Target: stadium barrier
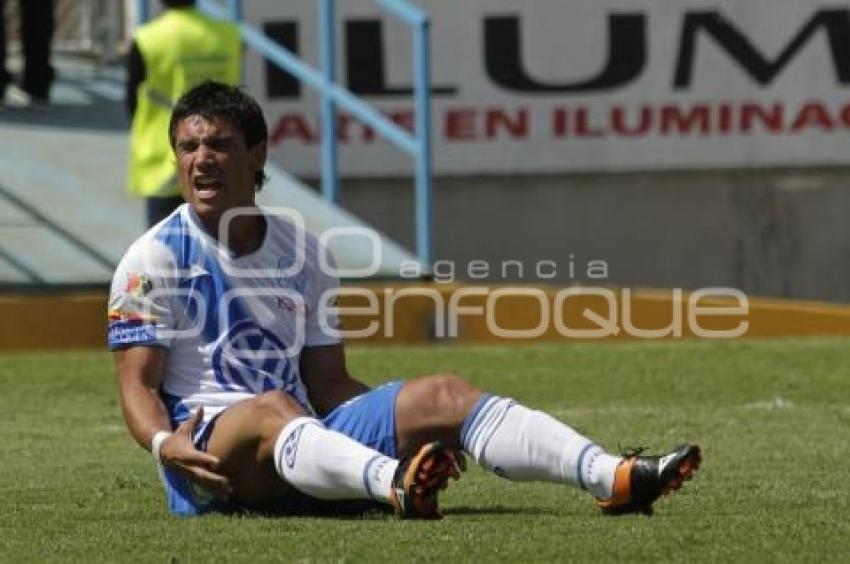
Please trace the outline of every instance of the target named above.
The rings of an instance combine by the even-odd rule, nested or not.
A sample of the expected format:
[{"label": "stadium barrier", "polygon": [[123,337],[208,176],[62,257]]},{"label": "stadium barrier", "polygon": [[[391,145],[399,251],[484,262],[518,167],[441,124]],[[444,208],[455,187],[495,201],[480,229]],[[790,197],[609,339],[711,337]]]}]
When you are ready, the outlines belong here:
[{"label": "stadium barrier", "polygon": [[[713,339],[850,335],[850,305],[744,297],[714,289],[689,292],[678,290],[629,290],[610,287],[482,286],[456,284],[409,284],[399,283],[346,286],[338,304],[349,344],[419,344],[439,342],[521,344],[536,342],[560,342],[605,341],[613,339],[653,340],[658,339]],[[0,295],[0,350],[22,350],[106,348],[106,295],[102,293],[75,293],[62,295]]]}]

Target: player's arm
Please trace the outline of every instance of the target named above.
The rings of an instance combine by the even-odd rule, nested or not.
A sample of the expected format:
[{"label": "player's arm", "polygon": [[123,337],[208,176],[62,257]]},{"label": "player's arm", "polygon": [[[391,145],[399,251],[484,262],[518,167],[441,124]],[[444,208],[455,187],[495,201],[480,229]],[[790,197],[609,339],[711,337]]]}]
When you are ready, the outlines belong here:
[{"label": "player's arm", "polygon": [[[326,269],[318,268],[310,271],[314,277],[309,286],[311,302],[306,310],[307,314],[305,322],[305,343],[300,355],[300,372],[302,380],[307,389],[309,401],[320,416],[324,416],[346,401],[369,390],[367,386],[352,377],[347,370],[338,309],[339,279],[335,272],[327,272]],[[335,259],[325,247],[317,247],[317,254],[325,253],[325,263],[335,269]]]},{"label": "player's arm", "polygon": [[351,377],[346,368],[344,348],[341,343],[331,345],[306,347],[302,351],[300,363],[302,380],[307,388],[309,400],[319,416],[324,416],[339,405],[352,398],[369,390],[366,385]]},{"label": "player's arm", "polygon": [[[116,366],[118,374],[120,399],[125,420],[134,439],[144,448],[151,450],[153,436],[160,431],[172,432],[167,410],[159,395],[158,390],[162,377],[165,361],[166,349],[154,346],[134,346],[115,351]],[[230,486],[227,478],[218,472],[219,461],[216,457],[196,449],[192,441],[192,435],[196,426],[203,418],[203,410],[199,410],[182,424],[161,444],[160,457],[162,463],[173,467],[211,492],[220,495],[230,494]]]},{"label": "player's arm", "polygon": [[132,436],[140,446],[149,450],[154,435],[159,431],[172,431],[167,411],[159,396],[158,391],[164,366],[165,350],[160,347],[137,346],[115,351],[115,359],[118,376],[121,405],[125,420]]}]

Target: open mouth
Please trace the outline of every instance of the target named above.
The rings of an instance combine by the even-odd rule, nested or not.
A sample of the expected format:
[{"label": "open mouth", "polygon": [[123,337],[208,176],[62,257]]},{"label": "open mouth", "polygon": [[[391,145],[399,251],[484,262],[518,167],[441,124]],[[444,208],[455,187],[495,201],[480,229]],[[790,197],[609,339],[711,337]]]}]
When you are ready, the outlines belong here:
[{"label": "open mouth", "polygon": [[199,176],[201,177],[195,177],[194,184],[195,191],[199,198],[206,199],[214,197],[222,188],[222,183],[217,179],[213,177]]}]

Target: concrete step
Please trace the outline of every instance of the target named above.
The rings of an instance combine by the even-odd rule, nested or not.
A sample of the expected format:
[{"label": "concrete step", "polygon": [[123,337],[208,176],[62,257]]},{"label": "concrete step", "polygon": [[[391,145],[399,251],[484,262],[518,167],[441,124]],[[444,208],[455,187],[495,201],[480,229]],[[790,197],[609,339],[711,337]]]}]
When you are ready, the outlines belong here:
[{"label": "concrete step", "polygon": [[[145,231],[143,201],[130,197],[125,189],[129,121],[123,107],[124,70],[116,66],[103,67],[66,56],[55,57],[58,78],[48,107],[36,109],[5,104],[0,111],[0,288],[20,285],[45,286],[84,284],[106,284],[128,245]],[[270,162],[268,169],[270,181],[258,198],[261,204],[275,207],[294,206],[304,217],[307,228],[317,234],[331,227],[369,228],[364,222],[317,196],[315,192]],[[376,252],[367,237],[359,236],[330,238],[329,244],[341,268],[356,269],[370,265]],[[415,261],[413,255],[379,233],[381,258],[376,276],[397,278],[403,261]]]}]

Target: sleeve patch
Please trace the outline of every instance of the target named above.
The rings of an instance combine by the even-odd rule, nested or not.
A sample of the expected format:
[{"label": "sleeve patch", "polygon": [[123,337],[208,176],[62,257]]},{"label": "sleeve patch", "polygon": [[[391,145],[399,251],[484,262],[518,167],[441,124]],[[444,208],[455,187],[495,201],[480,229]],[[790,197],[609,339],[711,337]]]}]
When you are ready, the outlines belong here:
[{"label": "sleeve patch", "polygon": [[109,348],[114,348],[127,345],[157,343],[155,322],[140,319],[120,319],[109,322],[107,333]]},{"label": "sleeve patch", "polygon": [[127,281],[124,289],[124,293],[138,298],[142,298],[152,289],[153,285],[151,280],[146,274],[139,272],[127,272]]}]

